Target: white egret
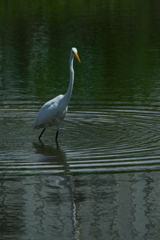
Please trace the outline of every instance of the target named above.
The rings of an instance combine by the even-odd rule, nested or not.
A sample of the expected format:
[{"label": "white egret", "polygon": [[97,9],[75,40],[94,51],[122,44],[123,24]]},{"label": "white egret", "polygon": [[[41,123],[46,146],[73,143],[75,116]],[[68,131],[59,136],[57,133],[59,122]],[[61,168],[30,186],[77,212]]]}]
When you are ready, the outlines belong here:
[{"label": "white egret", "polygon": [[40,110],[34,122],[33,123],[33,129],[35,129],[44,128],[39,136],[39,140],[41,139],[42,135],[48,126],[56,125],[57,129],[56,135],[55,139],[57,144],[58,135],[61,123],[65,116],[68,108],[68,104],[71,96],[74,82],[74,73],[73,64],[74,58],[75,56],[80,63],[80,57],[79,59],[78,53],[76,48],[72,48],[71,50],[70,59],[70,80],[67,92],[66,91],[65,95],[59,95],[56,97],[45,103]]}]

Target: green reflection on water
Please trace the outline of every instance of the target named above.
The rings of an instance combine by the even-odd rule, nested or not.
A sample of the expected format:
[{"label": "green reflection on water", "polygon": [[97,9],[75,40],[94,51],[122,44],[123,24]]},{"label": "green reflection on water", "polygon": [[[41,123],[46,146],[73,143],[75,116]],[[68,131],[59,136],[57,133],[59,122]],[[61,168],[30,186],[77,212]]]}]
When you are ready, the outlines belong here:
[{"label": "green reflection on water", "polygon": [[72,101],[86,101],[95,102],[104,101],[113,102],[111,101],[126,102],[133,105],[136,102],[144,103],[150,101],[154,102],[159,101],[159,34],[159,12],[158,10],[159,4],[149,0],[144,2],[134,1],[127,2],[111,1],[104,2],[95,0],[92,3],[84,1],[40,1],[16,1],[16,5],[13,1],[2,2],[0,13],[0,65],[1,93],[2,99],[12,100],[17,99],[36,100],[41,99],[44,101],[66,91],[69,79],[68,61],[71,47],[74,46],[78,48],[82,63],[80,66],[75,61],[75,83]]}]

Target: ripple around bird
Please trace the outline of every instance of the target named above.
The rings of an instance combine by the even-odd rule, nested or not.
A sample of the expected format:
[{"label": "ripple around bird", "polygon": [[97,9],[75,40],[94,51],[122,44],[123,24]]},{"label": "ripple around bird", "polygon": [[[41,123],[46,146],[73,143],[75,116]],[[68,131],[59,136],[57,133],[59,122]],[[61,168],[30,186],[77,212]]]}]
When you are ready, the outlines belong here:
[{"label": "ripple around bird", "polygon": [[160,155],[159,146],[159,137],[158,133],[159,113],[158,109],[142,107],[125,106],[127,107],[116,106],[115,108],[112,107],[101,110],[93,111],[78,111],[70,114],[67,127],[69,128],[73,127],[72,121],[76,125],[73,131],[77,131],[81,142],[83,141],[83,147],[76,142],[76,151],[72,149],[67,150],[71,171],[75,172],[84,171],[90,172],[95,171],[109,172],[124,171],[158,170],[160,166],[159,153]]},{"label": "ripple around bird", "polygon": [[113,172],[148,171],[160,169],[160,145],[158,129],[159,129],[159,119],[160,115],[158,107],[132,106],[108,106],[104,108],[96,107],[83,108],[82,110],[75,110],[73,106],[69,111],[61,129],[59,142],[60,146],[58,150],[54,142],[54,133],[53,128],[47,130],[43,139],[44,143],[43,145],[37,142],[32,144],[34,137],[38,136],[38,131],[32,132],[31,124],[35,114],[35,110],[30,106],[26,107],[24,105],[20,107],[13,105],[9,108],[5,107],[1,108],[0,120],[3,127],[1,130],[1,148],[0,155],[1,173],[9,175],[17,174],[36,174],[40,173],[49,174],[51,173],[60,174],[65,171],[72,173]]}]

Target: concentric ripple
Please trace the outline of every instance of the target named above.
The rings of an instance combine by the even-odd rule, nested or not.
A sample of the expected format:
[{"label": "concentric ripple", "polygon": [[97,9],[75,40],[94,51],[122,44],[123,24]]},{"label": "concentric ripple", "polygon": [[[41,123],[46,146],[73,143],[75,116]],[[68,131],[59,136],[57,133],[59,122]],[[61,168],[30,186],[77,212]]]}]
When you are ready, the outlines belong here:
[{"label": "concentric ripple", "polygon": [[[77,130],[81,139],[85,143],[83,147],[76,145],[76,151],[71,149],[67,151],[70,167],[72,172],[93,172],[98,171],[102,172],[129,171],[154,170],[159,169],[160,165],[159,136],[158,132],[159,124],[159,109],[142,107],[123,106],[114,108],[112,107],[97,111],[83,111],[72,113],[69,119],[68,127],[73,124],[70,122],[77,122]],[[87,130],[87,134],[84,140],[82,138]]]},{"label": "concentric ripple", "polygon": [[55,128],[48,128],[43,137],[43,144],[37,141],[39,131],[33,131],[31,127],[33,120],[37,113],[37,107],[25,103],[20,106],[17,104],[12,104],[1,106],[0,116],[1,128],[0,166],[1,175],[8,176],[18,175],[51,174],[73,173],[114,172],[151,171],[160,169],[160,152],[159,129],[159,124],[160,112],[158,107],[133,106],[115,105],[102,107],[84,106],[79,111],[72,108],[68,113],[66,119],[63,123],[59,138],[59,146],[57,147],[54,141],[55,133]]}]

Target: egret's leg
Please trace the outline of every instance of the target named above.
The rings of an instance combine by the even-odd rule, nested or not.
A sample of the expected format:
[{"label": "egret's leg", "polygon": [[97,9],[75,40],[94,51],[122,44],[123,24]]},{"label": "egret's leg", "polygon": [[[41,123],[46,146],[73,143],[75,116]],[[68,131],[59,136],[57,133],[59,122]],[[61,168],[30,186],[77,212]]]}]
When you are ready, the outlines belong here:
[{"label": "egret's leg", "polygon": [[58,135],[59,131],[57,130],[55,140],[57,144],[58,142]]},{"label": "egret's leg", "polygon": [[41,141],[41,137],[42,135],[46,129],[47,128],[44,128],[39,136],[39,141]]},{"label": "egret's leg", "polygon": [[58,124],[57,129],[55,140],[58,147],[58,136],[61,123],[61,120]]}]

